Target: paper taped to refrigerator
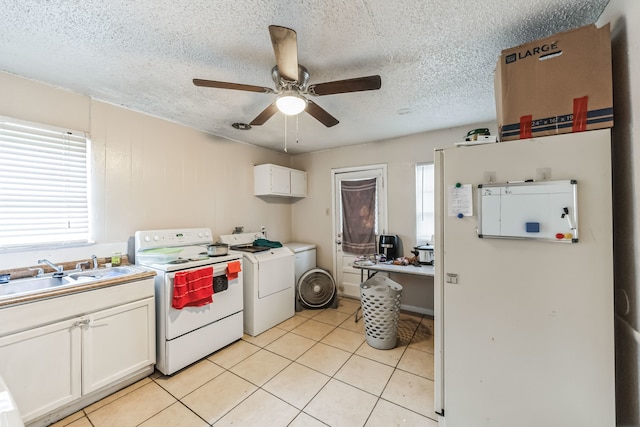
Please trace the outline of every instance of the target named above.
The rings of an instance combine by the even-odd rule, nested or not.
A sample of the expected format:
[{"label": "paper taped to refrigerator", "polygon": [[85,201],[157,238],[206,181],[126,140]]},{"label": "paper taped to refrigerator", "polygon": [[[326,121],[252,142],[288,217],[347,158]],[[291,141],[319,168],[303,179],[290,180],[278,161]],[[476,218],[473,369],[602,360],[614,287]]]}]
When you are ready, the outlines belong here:
[{"label": "paper taped to refrigerator", "polygon": [[576,243],[578,239],[577,184],[575,180],[531,182],[496,184],[478,185],[479,214],[478,235],[482,238],[496,238],[537,239],[558,242]]},{"label": "paper taped to refrigerator", "polygon": [[454,186],[450,186],[448,194],[448,215],[461,217],[464,216],[473,216],[472,188],[472,184],[457,184]]}]

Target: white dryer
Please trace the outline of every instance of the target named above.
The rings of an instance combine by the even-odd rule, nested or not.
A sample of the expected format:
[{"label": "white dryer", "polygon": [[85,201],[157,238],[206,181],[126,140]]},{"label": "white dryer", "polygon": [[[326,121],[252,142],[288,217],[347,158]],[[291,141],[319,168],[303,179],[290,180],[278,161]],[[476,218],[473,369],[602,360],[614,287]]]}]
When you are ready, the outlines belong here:
[{"label": "white dryer", "polygon": [[238,251],[243,254],[244,290],[244,332],[252,336],[256,336],[270,328],[294,316],[295,312],[294,305],[295,286],[294,263],[294,253],[286,247],[253,246],[254,240],[265,239],[263,233],[238,233],[240,234],[220,235],[220,241],[230,245],[231,252]]}]

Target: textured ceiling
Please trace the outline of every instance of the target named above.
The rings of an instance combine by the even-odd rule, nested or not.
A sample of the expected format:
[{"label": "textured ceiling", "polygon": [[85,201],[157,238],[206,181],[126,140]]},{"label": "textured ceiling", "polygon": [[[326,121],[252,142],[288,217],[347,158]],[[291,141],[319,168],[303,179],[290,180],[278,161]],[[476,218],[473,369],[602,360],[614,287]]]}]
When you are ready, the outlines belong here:
[{"label": "textured ceiling", "polygon": [[196,128],[213,134],[282,151],[285,137],[285,118],[279,112],[264,125],[238,131],[230,126],[235,122],[249,122],[273,101],[276,95],[193,86],[192,79],[197,78],[272,87],[271,68],[276,64],[267,26],[274,24],[297,30],[299,62],[309,70],[311,84],[377,74],[383,79],[381,90],[316,97],[312,99],[341,122],[328,129],[306,113],[286,121],[288,152],[293,154],[391,138],[420,132],[495,120],[493,70],[502,49],[595,22],[609,0],[217,0],[75,0],[0,0],[3,21],[0,27],[0,70],[76,91],[104,101]]}]

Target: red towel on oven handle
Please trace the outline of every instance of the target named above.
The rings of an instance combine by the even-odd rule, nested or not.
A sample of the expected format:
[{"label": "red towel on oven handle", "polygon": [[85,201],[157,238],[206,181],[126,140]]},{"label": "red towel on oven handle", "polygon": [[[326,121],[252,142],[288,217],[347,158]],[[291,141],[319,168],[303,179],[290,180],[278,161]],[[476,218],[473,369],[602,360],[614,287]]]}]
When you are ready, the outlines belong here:
[{"label": "red towel on oven handle", "polygon": [[227,271],[226,275],[228,280],[233,280],[238,278],[238,274],[241,270],[241,261],[237,260],[239,261],[233,261],[228,263],[227,266]]},{"label": "red towel on oven handle", "polygon": [[176,273],[174,277],[174,283],[172,307],[176,309],[181,309],[188,306],[202,306],[213,302],[213,267],[207,267],[193,271]]}]

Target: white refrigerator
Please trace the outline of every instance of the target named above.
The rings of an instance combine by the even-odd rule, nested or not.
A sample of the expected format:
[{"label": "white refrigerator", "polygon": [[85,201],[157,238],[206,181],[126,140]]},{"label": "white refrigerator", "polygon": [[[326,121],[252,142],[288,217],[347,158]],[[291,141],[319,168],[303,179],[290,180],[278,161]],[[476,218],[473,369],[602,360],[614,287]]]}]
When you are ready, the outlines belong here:
[{"label": "white refrigerator", "polygon": [[[610,131],[606,129],[516,141],[436,150],[435,324],[436,354],[435,411],[441,414],[440,425],[446,427],[573,427],[615,427],[614,364],[613,252],[610,143]],[[566,186],[576,191],[571,196],[554,194]],[[545,194],[531,195],[526,192],[548,187]],[[521,199],[510,199],[515,188]],[[486,194],[503,194],[490,201]]]}]

